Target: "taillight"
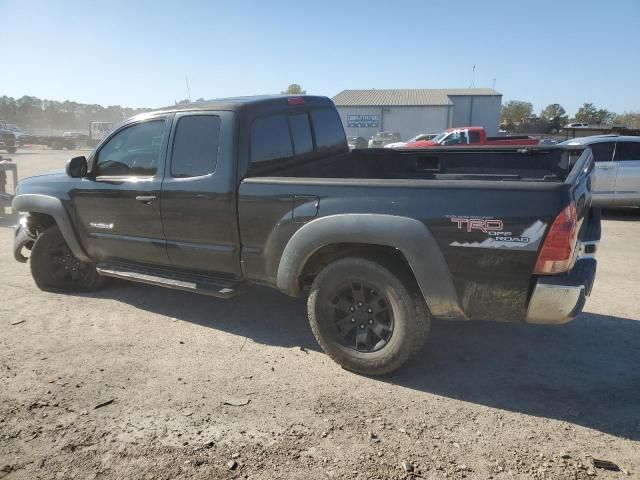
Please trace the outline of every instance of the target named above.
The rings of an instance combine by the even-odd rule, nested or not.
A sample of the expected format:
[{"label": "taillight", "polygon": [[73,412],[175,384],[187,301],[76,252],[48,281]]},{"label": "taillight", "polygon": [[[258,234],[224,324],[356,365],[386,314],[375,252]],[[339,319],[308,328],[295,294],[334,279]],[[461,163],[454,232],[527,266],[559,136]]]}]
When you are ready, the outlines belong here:
[{"label": "taillight", "polygon": [[300,97],[289,97],[288,100],[288,104],[291,105],[304,105],[305,103],[304,98]]},{"label": "taillight", "polygon": [[576,204],[572,202],[556,217],[545,239],[541,249],[535,266],[534,273],[546,275],[560,273],[568,271],[571,267],[577,242],[578,229],[577,222]]}]

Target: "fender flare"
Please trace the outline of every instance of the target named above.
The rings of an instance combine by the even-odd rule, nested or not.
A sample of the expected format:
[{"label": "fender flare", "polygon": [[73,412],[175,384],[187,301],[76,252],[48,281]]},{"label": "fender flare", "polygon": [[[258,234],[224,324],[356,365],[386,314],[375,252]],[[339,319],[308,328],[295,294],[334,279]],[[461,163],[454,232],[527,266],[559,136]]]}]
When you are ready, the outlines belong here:
[{"label": "fender flare", "polygon": [[22,194],[15,197],[12,203],[12,208],[17,211],[39,213],[50,215],[54,219],[64,238],[68,246],[73,253],[80,261],[87,262],[93,261],[88,256],[79,241],[74,230],[68,214],[60,199],[46,195],[36,194]]},{"label": "fender flare", "polygon": [[430,310],[433,315],[440,318],[467,319],[460,305],[450,272],[438,244],[429,229],[421,222],[412,218],[381,214],[339,214],[319,218],[306,224],[295,232],[285,247],[277,271],[276,285],[281,290],[292,295],[297,295],[299,291],[298,279],[308,259],[320,248],[337,243],[358,243],[372,245],[390,246],[399,250],[407,260]]}]

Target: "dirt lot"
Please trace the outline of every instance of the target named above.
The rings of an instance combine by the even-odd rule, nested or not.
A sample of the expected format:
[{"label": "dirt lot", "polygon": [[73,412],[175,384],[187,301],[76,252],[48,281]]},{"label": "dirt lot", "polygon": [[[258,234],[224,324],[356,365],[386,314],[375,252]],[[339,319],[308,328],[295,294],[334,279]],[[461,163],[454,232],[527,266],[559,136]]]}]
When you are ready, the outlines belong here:
[{"label": "dirt lot", "polygon": [[[425,349],[399,373],[382,378],[365,378],[342,370],[318,350],[307,323],[304,303],[267,289],[254,288],[246,295],[227,301],[117,281],[104,291],[88,295],[53,295],[36,290],[27,266],[13,261],[11,253],[13,216],[0,216],[0,263],[3,283],[0,304],[0,479],[96,478],[107,479],[328,478],[480,478],[640,478],[640,248],[640,212],[617,211],[606,213],[595,290],[581,319],[560,327],[527,326],[487,323],[436,323]],[[13,155],[22,176],[61,167],[72,152],[37,151]],[[592,468],[592,457],[613,461],[625,471],[613,472]],[[409,462],[415,470],[409,475],[401,463]]]}]

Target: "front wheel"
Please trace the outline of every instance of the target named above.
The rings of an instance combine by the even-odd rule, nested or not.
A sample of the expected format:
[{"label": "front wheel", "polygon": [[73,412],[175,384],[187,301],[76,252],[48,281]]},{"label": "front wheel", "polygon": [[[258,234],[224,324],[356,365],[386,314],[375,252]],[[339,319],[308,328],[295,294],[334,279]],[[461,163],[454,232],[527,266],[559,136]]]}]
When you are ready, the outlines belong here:
[{"label": "front wheel", "polygon": [[30,254],[31,273],[37,286],[43,291],[65,292],[92,291],[97,289],[103,284],[104,280],[96,271],[95,264],[81,261],[76,258],[67,245],[62,234],[57,226],[52,226],[45,230],[37,237]]},{"label": "front wheel", "polygon": [[15,147],[8,147],[7,150],[8,153],[11,154],[15,154],[17,152],[17,148]]},{"label": "front wheel", "polygon": [[333,262],[322,270],[314,280],[308,300],[308,315],[313,332],[319,344],[332,359],[348,370],[367,375],[382,375],[398,369],[409,357],[423,346],[430,326],[430,319],[424,301],[411,280],[401,273],[393,271],[375,262],[362,258],[350,257]]}]

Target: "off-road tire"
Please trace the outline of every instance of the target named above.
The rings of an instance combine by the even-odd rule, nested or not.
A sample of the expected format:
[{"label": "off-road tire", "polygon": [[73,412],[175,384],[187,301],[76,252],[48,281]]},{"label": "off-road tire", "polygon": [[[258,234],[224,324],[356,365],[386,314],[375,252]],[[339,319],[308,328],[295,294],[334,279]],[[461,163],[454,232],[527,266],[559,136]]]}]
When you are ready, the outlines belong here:
[{"label": "off-road tire", "polygon": [[[381,375],[390,373],[402,366],[412,355],[421,349],[425,342],[430,328],[430,316],[426,305],[413,279],[401,268],[390,268],[368,259],[356,257],[348,257],[336,261],[325,267],[316,277],[311,287],[307,305],[309,320],[314,336],[326,354],[347,370],[366,375]],[[350,281],[357,282],[361,281],[378,289],[389,304],[393,313],[393,331],[387,343],[377,351],[363,352],[344,345],[338,340],[339,334],[333,316],[332,299],[341,286]]]},{"label": "off-road tire", "polygon": [[32,248],[30,256],[30,265],[32,276],[36,284],[41,290],[53,292],[87,292],[96,290],[104,284],[105,279],[98,274],[94,263],[80,262],[70,251],[59,228],[55,225],[48,228],[39,234]]}]

